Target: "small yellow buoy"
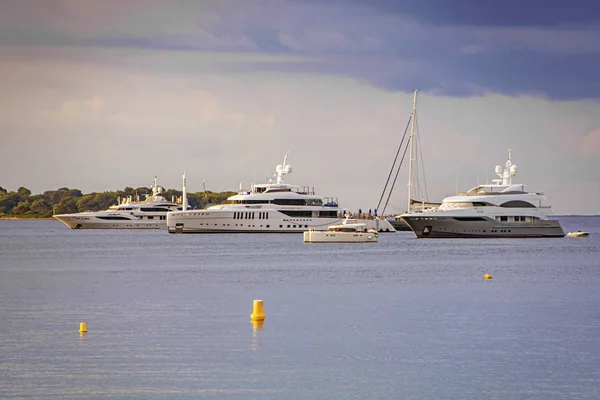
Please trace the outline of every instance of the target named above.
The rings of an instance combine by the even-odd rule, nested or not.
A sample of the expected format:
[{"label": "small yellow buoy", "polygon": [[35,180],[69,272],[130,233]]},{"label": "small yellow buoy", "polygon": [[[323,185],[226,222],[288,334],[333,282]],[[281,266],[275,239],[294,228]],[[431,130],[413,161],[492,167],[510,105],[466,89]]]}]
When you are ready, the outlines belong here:
[{"label": "small yellow buoy", "polygon": [[492,275],[486,273],[486,274],[483,275],[483,279],[492,279]]},{"label": "small yellow buoy", "polygon": [[80,325],[79,332],[81,333],[85,333],[89,332],[87,330],[86,322],[81,322]]},{"label": "small yellow buoy", "polygon": [[263,321],[267,317],[266,316],[263,311],[263,300],[254,300],[253,305],[253,311],[251,315],[250,316],[251,321]]}]

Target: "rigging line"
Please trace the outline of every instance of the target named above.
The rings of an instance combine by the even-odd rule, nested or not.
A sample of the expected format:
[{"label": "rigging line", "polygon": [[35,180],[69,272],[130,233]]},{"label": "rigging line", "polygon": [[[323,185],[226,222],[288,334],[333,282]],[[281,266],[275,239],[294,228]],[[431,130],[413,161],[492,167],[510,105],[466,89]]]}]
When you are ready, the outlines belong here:
[{"label": "rigging line", "polygon": [[400,168],[406,155],[407,151],[411,142],[407,141],[402,158],[397,170],[396,169],[396,174],[393,181],[392,185],[387,197],[382,213],[381,211],[381,215],[383,215],[388,204],[394,187],[397,180],[398,175],[400,171]]},{"label": "rigging line", "polygon": [[[398,156],[402,147],[404,141],[412,118],[412,114],[408,121],[402,138],[397,151],[394,161],[389,173],[388,177],[376,209],[380,209],[380,206],[383,198],[387,189],[388,184],[390,180],[390,178],[394,170]],[[402,165],[402,161],[401,160],[400,166]],[[383,212],[380,213],[383,214]],[[385,211],[385,206],[384,209]]]}]

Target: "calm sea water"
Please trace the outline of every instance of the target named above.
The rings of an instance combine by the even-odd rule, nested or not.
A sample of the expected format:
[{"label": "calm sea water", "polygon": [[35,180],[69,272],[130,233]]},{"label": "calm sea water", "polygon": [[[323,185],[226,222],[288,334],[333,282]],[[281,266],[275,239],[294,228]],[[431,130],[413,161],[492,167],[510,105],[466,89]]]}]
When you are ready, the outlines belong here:
[{"label": "calm sea water", "polygon": [[[600,217],[560,217],[565,232],[580,229],[590,232],[589,238],[535,239],[417,239],[409,232],[382,234],[377,244],[306,244],[298,234],[170,235],[164,231],[72,231],[57,221],[0,221],[0,398],[30,399],[436,399],[600,399]],[[253,299],[263,299],[266,321],[260,329],[249,322]],[[77,330],[81,321],[87,322],[88,334],[81,337]],[[493,276],[492,280],[481,279],[486,272]]]}]

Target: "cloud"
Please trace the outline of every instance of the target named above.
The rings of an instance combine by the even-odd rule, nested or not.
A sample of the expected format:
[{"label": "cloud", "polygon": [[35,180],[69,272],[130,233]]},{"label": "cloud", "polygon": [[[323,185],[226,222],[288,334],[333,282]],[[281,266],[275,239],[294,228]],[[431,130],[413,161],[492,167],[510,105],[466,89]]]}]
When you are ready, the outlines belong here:
[{"label": "cloud", "polygon": [[[334,2],[330,3],[265,0],[249,2],[141,1],[120,2],[108,1],[91,5],[71,0],[49,0],[45,2],[26,0],[9,2],[0,17],[0,42],[11,48],[13,53],[22,54],[25,47],[47,47],[47,58],[67,48],[76,48],[99,63],[127,65],[133,57],[131,49],[153,55],[157,49],[165,52],[162,61],[154,58],[144,67],[148,69],[171,68],[171,57],[194,59],[197,54],[210,57],[215,53],[224,53],[239,59],[235,62],[219,58],[224,69],[262,72],[269,71],[343,75],[366,81],[389,90],[411,91],[415,86],[442,94],[457,96],[479,96],[488,92],[499,92],[511,95],[538,93],[556,99],[596,98],[600,87],[594,67],[600,60],[600,24],[586,20],[582,24],[508,25],[492,23],[467,24],[451,19],[440,24],[423,10],[404,4],[391,6],[387,3],[359,4],[351,2]],[[122,48],[122,59],[102,60],[99,56],[103,48]],[[190,73],[197,65],[178,65],[178,72]],[[265,67],[264,62],[256,62],[261,57],[274,61],[278,55],[280,59]],[[492,9],[477,7],[483,18]],[[461,13],[460,4],[457,9],[440,6],[443,10]],[[255,56],[241,61],[240,54]]]}]

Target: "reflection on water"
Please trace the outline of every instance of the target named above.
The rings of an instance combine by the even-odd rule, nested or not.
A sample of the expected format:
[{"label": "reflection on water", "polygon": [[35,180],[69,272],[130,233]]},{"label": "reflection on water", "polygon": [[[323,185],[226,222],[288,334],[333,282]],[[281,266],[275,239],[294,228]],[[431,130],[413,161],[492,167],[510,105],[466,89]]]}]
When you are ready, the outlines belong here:
[{"label": "reflection on water", "polygon": [[262,334],[263,330],[264,320],[256,321],[251,321],[251,322],[253,330],[252,331],[252,350],[254,351],[258,351],[259,349],[259,341],[260,337]]},{"label": "reflection on water", "polygon": [[[561,219],[565,232],[580,229],[591,233],[583,239],[456,239],[418,240],[410,233],[383,234],[372,246],[337,244],[316,247],[304,244],[301,235],[170,235],[165,232],[70,231],[57,221],[0,221],[0,398],[71,399],[109,398],[122,399],[268,398],[473,399],[600,399],[600,313],[599,270],[600,218],[566,217]],[[249,322],[248,304],[258,297],[268,303],[269,324]],[[77,332],[80,322],[86,320],[87,334]],[[481,279],[486,272],[493,276],[492,280]]]}]

